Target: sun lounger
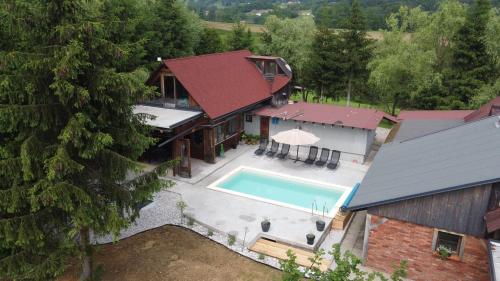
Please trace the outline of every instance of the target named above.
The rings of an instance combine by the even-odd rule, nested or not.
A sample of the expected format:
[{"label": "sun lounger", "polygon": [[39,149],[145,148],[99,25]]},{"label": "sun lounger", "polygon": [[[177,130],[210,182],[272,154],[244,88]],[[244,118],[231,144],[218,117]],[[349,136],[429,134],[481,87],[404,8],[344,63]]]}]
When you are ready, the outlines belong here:
[{"label": "sun lounger", "polygon": [[283,144],[282,147],[281,152],[276,156],[281,159],[285,159],[288,155],[290,149],[290,145],[288,144]]},{"label": "sun lounger", "polygon": [[270,150],[265,154],[270,157],[274,157],[274,156],[277,152],[279,147],[279,143],[274,141],[273,139],[272,144]]},{"label": "sun lounger", "polygon": [[327,168],[332,169],[336,169],[337,165],[338,167],[340,155],[340,151],[332,150],[330,160],[327,165]]},{"label": "sun lounger", "polygon": [[258,149],[255,152],[256,155],[262,155],[265,151],[267,147],[268,143],[268,140],[263,138],[263,139],[260,140],[260,144]]},{"label": "sun lounger", "polygon": [[327,163],[330,152],[330,149],[326,148],[322,148],[319,160],[315,162],[315,165],[319,166],[323,166]]},{"label": "sun lounger", "polygon": [[314,146],[311,146],[309,152],[309,154],[306,160],[305,161],[306,164],[313,164],[315,162],[317,155],[318,151],[318,147]]}]

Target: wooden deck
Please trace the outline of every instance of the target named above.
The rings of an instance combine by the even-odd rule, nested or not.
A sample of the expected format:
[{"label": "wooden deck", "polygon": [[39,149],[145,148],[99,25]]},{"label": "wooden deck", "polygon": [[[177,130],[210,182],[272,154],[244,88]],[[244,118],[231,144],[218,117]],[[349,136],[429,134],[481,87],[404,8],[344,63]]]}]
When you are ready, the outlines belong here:
[{"label": "wooden deck", "polygon": [[[266,239],[260,238],[250,249],[250,250],[270,256],[283,260],[287,259],[286,253],[289,249],[293,251],[297,257],[296,262],[302,266],[307,267],[311,266],[311,262],[309,259],[314,257],[314,253],[309,251],[272,241]],[[331,261],[324,258],[319,266],[320,270],[325,271],[330,267]]]}]

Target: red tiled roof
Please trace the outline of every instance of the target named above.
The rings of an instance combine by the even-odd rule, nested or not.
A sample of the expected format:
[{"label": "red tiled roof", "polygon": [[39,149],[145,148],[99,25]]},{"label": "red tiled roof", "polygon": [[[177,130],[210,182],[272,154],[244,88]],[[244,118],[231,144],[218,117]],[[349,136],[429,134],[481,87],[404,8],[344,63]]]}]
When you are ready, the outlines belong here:
[{"label": "red tiled roof", "polygon": [[260,109],[255,112],[256,115],[274,117],[292,120],[327,124],[374,130],[372,129],[376,129],[382,119],[385,118],[397,123],[397,121],[393,116],[389,115],[384,112],[373,109],[346,107],[322,104],[299,102],[300,103],[289,104],[276,108],[269,106]]},{"label": "red tiled roof", "polygon": [[464,119],[468,115],[474,111],[472,110],[422,110],[408,111],[403,110],[399,114],[397,118],[399,120],[406,120],[410,119],[413,120],[436,119],[442,119],[440,120],[446,119],[450,120],[451,119]]},{"label": "red tiled roof", "polygon": [[498,112],[494,112],[492,111],[499,110],[500,112],[500,96],[498,96],[486,104],[482,106],[477,110],[473,112],[466,116],[465,116],[464,120],[467,122],[478,120],[491,115],[494,114],[498,115]]},{"label": "red tiled roof", "polygon": [[[270,83],[265,80],[263,76],[257,68],[247,57],[252,55],[250,51],[246,50],[197,56],[175,59],[165,60],[164,64],[176,77],[189,93],[194,100],[198,103],[208,116],[213,119],[259,102],[271,97],[272,92]],[[287,83],[291,78],[287,78]]]}]

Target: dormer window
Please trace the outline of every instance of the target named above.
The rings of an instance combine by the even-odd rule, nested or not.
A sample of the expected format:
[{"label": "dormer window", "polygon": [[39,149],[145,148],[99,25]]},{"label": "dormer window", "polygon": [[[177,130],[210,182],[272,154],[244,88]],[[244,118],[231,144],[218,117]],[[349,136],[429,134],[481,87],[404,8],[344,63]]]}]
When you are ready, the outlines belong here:
[{"label": "dormer window", "polygon": [[273,61],[265,61],[264,64],[264,75],[271,74],[276,75],[277,69],[276,63]]}]

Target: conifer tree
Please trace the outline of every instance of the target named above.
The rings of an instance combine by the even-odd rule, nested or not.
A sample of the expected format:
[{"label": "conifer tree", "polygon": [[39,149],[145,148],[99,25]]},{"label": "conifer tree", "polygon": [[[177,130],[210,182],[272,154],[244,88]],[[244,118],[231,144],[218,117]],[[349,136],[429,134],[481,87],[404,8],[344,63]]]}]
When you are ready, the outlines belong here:
[{"label": "conifer tree", "polygon": [[341,77],[342,69],[340,69],[338,61],[342,59],[338,57],[342,55],[339,51],[342,44],[339,36],[322,21],[320,21],[312,45],[312,50],[310,59],[306,65],[306,76],[305,80],[307,84],[311,86],[316,92],[320,101],[325,97],[336,98],[335,95],[341,83]]},{"label": "conifer tree", "polygon": [[491,5],[489,0],[476,0],[469,9],[466,17],[464,25],[460,28],[455,37],[454,44],[451,67],[447,75],[447,82],[450,99],[455,100],[461,103],[462,107],[466,107],[479,88],[491,79],[490,75],[493,69],[493,62],[487,51],[487,48],[485,43],[486,27],[488,23]]},{"label": "conifer tree", "polygon": [[215,29],[207,28],[205,28],[200,38],[200,40],[196,49],[195,48],[195,52],[197,55],[214,53],[222,52],[224,49],[223,43],[221,38]]},{"label": "conifer tree", "polygon": [[104,14],[106,1],[76,0],[9,0],[0,3],[0,28],[8,33],[9,44],[0,44],[0,202],[0,280],[52,280],[64,271],[68,256],[79,256],[83,262],[81,280],[91,279],[92,269],[90,234],[117,234],[139,215],[138,203],[151,198],[152,193],[172,183],[159,178],[169,164],[162,165],[150,172],[144,172],[142,166],[135,161],[154,140],[148,136],[148,129],[143,126],[139,117],[132,113],[131,104],[150,95],[152,90],[144,85],[145,73],[130,70],[120,60],[130,54],[130,44],[118,41],[108,27],[112,23],[105,20],[117,17]]},{"label": "conifer tree", "polygon": [[244,49],[253,50],[254,43],[253,42],[253,37],[251,32],[250,29],[245,27],[246,26],[240,23],[236,23],[238,24],[234,25],[232,31],[228,44],[230,50],[242,50]]},{"label": "conifer tree", "polygon": [[367,65],[372,55],[370,46],[371,40],[367,38],[366,29],[366,25],[358,0],[352,0],[351,11],[344,31],[342,31],[340,35],[343,46],[337,51],[340,52],[340,59],[339,64],[343,70],[343,77],[342,79],[346,90],[347,102],[347,106],[349,106],[352,95],[356,92],[361,93],[366,89],[367,82],[369,75],[369,70],[367,69]]}]

